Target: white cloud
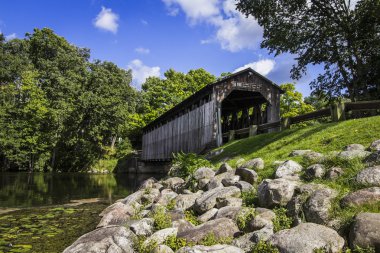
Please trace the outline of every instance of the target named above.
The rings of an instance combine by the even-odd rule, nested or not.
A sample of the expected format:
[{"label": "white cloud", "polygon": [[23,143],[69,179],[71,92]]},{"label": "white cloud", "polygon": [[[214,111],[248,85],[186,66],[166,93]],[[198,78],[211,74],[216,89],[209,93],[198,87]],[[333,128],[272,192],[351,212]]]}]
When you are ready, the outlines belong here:
[{"label": "white cloud", "polygon": [[133,82],[134,86],[139,89],[141,88],[141,84],[145,82],[146,78],[153,76],[158,77],[160,76],[160,67],[156,66],[155,67],[151,67],[144,65],[142,61],[138,59],[135,59],[129,63],[128,68],[132,70]]},{"label": "white cloud", "polygon": [[5,37],[6,40],[9,41],[15,39],[17,37],[16,34],[17,33],[14,33],[10,34],[6,36]]},{"label": "white cloud", "polygon": [[116,34],[118,29],[119,23],[118,25],[119,17],[119,16],[113,12],[112,11],[112,10],[103,6],[102,5],[102,9],[100,12],[97,16],[94,22],[94,25],[98,28],[103,30],[112,32],[112,33]]},{"label": "white cloud", "polygon": [[147,26],[149,24],[148,21],[147,21],[143,19],[141,19],[141,23],[145,26]]},{"label": "white cloud", "polygon": [[275,65],[275,61],[270,59],[263,59],[258,61],[249,63],[235,70],[234,73],[245,69],[247,68],[251,68],[261,74],[265,76],[271,72],[274,69]]},{"label": "white cloud", "polygon": [[216,42],[220,44],[222,49],[235,52],[245,49],[257,49],[262,38],[262,29],[258,24],[256,20],[252,17],[247,18],[242,14],[236,10],[235,0],[162,0],[166,5],[170,11],[181,9],[189,20],[191,25],[202,22],[210,25],[215,28],[215,33],[212,38],[201,40],[201,44],[207,44],[212,42]]},{"label": "white cloud", "polygon": [[139,47],[135,49],[135,52],[142,54],[149,54],[150,53],[150,49],[141,47]]}]

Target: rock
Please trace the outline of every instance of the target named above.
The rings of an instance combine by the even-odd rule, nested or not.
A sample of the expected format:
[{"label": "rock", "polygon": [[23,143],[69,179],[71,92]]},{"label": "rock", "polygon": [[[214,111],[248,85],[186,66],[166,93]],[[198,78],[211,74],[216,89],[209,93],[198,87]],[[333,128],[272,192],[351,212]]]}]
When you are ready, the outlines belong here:
[{"label": "rock", "polygon": [[82,236],[78,239],[70,246],[63,251],[65,253],[112,253],[117,252],[134,253],[133,246],[133,242],[136,236],[129,230],[123,226],[108,226],[106,227],[98,228]]},{"label": "rock", "polygon": [[240,207],[236,207],[226,206],[221,208],[220,208],[217,213],[215,217],[215,219],[225,218],[229,218],[230,219],[235,220],[237,216],[242,208]]},{"label": "rock", "polygon": [[239,167],[245,168],[253,170],[260,170],[264,169],[264,160],[261,158],[254,158],[256,159],[252,159],[244,163],[240,166]]},{"label": "rock", "polygon": [[229,197],[227,198],[218,198],[217,201],[216,207],[218,208],[227,207],[225,206],[236,207],[241,207],[242,205],[242,199],[240,198]]},{"label": "rock", "polygon": [[302,156],[306,159],[310,161],[319,162],[323,160],[324,156],[323,154],[316,152],[312,151],[312,152],[307,153],[304,155]]},{"label": "rock", "polygon": [[321,164],[315,164],[310,166],[306,169],[305,174],[308,179],[321,178],[325,175],[325,167]]},{"label": "rock", "polygon": [[337,195],[337,191],[327,188],[324,189],[316,190],[309,198],[304,205],[304,208],[303,208],[306,220],[309,222],[320,224],[327,224],[330,218],[329,211],[331,207],[331,202]]},{"label": "rock", "polygon": [[235,165],[236,163],[236,167],[240,167],[245,161],[245,159],[244,158],[240,158],[236,161]]},{"label": "rock", "polygon": [[288,160],[286,161],[280,165],[278,167],[275,174],[276,178],[297,178],[299,171],[300,173],[303,169],[303,167],[296,162],[291,160]]},{"label": "rock", "polygon": [[236,183],[240,180],[240,176],[232,176],[234,177],[223,178],[222,181],[221,180],[223,186],[226,187],[231,186],[235,186]]},{"label": "rock", "polygon": [[178,194],[170,189],[163,189],[160,194],[160,196],[157,202],[159,204],[166,206],[170,203],[170,201],[178,196]]},{"label": "rock", "polygon": [[272,210],[264,208],[256,208],[256,214],[254,218],[249,222],[248,227],[249,231],[254,231],[259,230],[265,227],[272,228],[273,228],[273,218],[274,220],[276,216],[275,214]]},{"label": "rock", "polygon": [[152,177],[144,181],[143,182],[138,189],[139,190],[143,190],[147,188],[153,188],[154,184],[158,182],[157,181],[155,178]]},{"label": "rock", "polygon": [[258,177],[257,173],[253,170],[246,168],[242,167],[238,167],[240,168],[237,168],[235,174],[239,176],[240,176],[241,180],[244,181],[245,181],[251,184],[255,183],[257,181]]},{"label": "rock", "polygon": [[234,246],[229,245],[225,245],[217,244],[216,245],[208,246],[198,245],[190,247],[184,247],[175,252],[177,253],[224,253],[243,253],[245,252],[241,249]]},{"label": "rock", "polygon": [[370,148],[369,146],[369,150],[374,151],[380,151],[380,139],[378,140],[377,140],[371,143]]},{"label": "rock", "polygon": [[326,178],[331,180],[335,180],[336,179],[343,175],[344,172],[342,168],[338,167],[333,167],[331,168],[330,168],[326,174]]},{"label": "rock", "polygon": [[219,168],[215,174],[216,175],[218,175],[226,172],[233,173],[234,171],[232,167],[227,163],[223,163]]},{"label": "rock", "polygon": [[376,166],[374,167],[370,167],[365,169],[358,173],[357,178],[356,176],[356,181],[360,184],[368,186],[379,186],[380,188],[380,166]]},{"label": "rock", "polygon": [[229,186],[231,187],[222,187],[213,189],[203,193],[200,197],[196,199],[194,206],[194,210],[199,213],[203,213],[209,210],[215,206],[217,201],[216,202],[217,198],[230,197],[240,197],[241,191],[240,193],[240,189],[234,186]]},{"label": "rock", "polygon": [[235,183],[235,186],[239,188],[241,191],[242,192],[248,192],[252,190],[253,188],[252,184],[249,183],[244,181],[239,181]]},{"label": "rock", "polygon": [[357,245],[362,248],[371,248],[375,249],[375,252],[380,252],[380,213],[361,213],[356,216],[354,221],[351,227],[349,235],[350,246],[354,249]]},{"label": "rock", "polygon": [[211,209],[198,217],[198,220],[203,223],[208,221],[214,218],[216,215],[218,211],[218,209],[217,208],[213,208]]},{"label": "rock", "polygon": [[162,183],[166,188],[170,188],[175,191],[176,191],[176,189],[180,186],[186,182],[181,178],[177,177],[171,177],[167,179],[162,182]]},{"label": "rock", "polygon": [[144,245],[145,247],[153,243],[161,244],[170,236],[176,236],[177,234],[178,229],[176,228],[168,228],[160,230],[159,230],[146,239],[143,243],[143,247]]},{"label": "rock", "polygon": [[235,175],[229,172],[225,172],[217,175],[213,178],[210,181],[207,186],[207,189],[210,190],[220,187],[223,187],[222,180],[225,179],[229,179],[234,178]]},{"label": "rock", "polygon": [[210,234],[214,234],[215,238],[219,238],[233,237],[235,233],[240,232],[237,226],[233,220],[226,218],[217,219],[208,221],[204,223],[189,230],[177,234],[177,237],[186,239],[189,242],[199,243],[206,235]]},{"label": "rock", "polygon": [[133,233],[139,236],[149,236],[153,233],[154,227],[154,219],[150,218],[144,218],[140,220],[135,222],[131,225],[129,226]]},{"label": "rock", "polygon": [[131,205],[127,204],[123,204],[122,202],[117,202],[112,205],[108,207],[105,210],[104,209],[100,215],[102,218],[99,223],[98,222],[97,228],[111,225],[121,225],[123,224],[130,219],[130,217],[134,215],[138,209],[138,207],[136,207],[136,208]]},{"label": "rock", "polygon": [[232,245],[233,245],[242,249],[246,252],[251,252],[251,250],[252,246],[253,246],[260,241],[267,241],[273,234],[273,228],[271,227],[265,227],[261,229],[256,231],[245,234],[233,240]]},{"label": "rock", "polygon": [[359,144],[349,144],[351,145],[347,145],[344,149],[344,151],[364,151],[365,149],[365,147],[363,145]]},{"label": "rock", "polygon": [[154,253],[174,253],[174,251],[169,247],[165,245],[159,245],[151,252]]},{"label": "rock", "polygon": [[167,213],[170,217],[172,221],[176,221],[181,219],[185,219],[185,213],[181,210],[180,210],[176,209],[178,210],[173,210],[167,211]]},{"label": "rock", "polygon": [[201,196],[201,192],[197,193],[185,194],[180,194],[174,199],[175,203],[175,209],[183,210],[187,210],[190,209],[194,206],[195,202],[196,199]]},{"label": "rock", "polygon": [[139,190],[129,195],[125,198],[120,201],[122,203],[127,205],[130,204],[140,203],[141,201],[141,197],[144,195],[145,189],[143,190]]},{"label": "rock", "polygon": [[371,204],[380,201],[380,187],[373,187],[369,188],[363,189],[347,194],[341,201],[341,205],[344,207],[349,206],[359,206],[367,204]]},{"label": "rock", "polygon": [[380,165],[380,151],[377,151],[373,153],[368,156],[364,161],[366,163],[370,166],[379,165]]},{"label": "rock", "polygon": [[211,178],[212,178],[215,176],[215,172],[210,168],[204,167],[197,169],[193,174],[194,179],[197,180],[199,189],[202,189],[207,185]]},{"label": "rock", "polygon": [[285,206],[291,199],[294,193],[297,184],[293,181],[287,180],[282,178],[280,179],[273,179],[275,180],[267,179],[263,180],[258,187],[258,197],[260,206],[270,208],[277,206]]},{"label": "rock", "polygon": [[190,229],[193,229],[194,227],[194,225],[188,221],[184,219],[180,219],[172,222],[172,227],[176,228],[178,229],[177,233],[181,233]]},{"label": "rock", "polygon": [[141,197],[141,203],[147,205],[147,204],[151,204],[157,201],[160,196],[160,191],[158,189],[154,188],[147,188],[144,190],[144,194]]},{"label": "rock", "polygon": [[303,223],[293,228],[282,230],[273,235],[269,240],[270,243],[275,246],[279,249],[281,253],[313,253],[317,249],[324,249],[324,252],[329,252],[333,253],[342,251],[345,242],[343,238],[339,236],[337,232],[334,230],[324,226],[312,223]]},{"label": "rock", "polygon": [[303,156],[308,153],[312,152],[312,150],[294,150],[290,153],[289,157],[290,156],[294,157],[295,156]]},{"label": "rock", "polygon": [[364,158],[368,157],[371,153],[367,151],[361,150],[350,150],[346,151],[343,151],[338,154],[338,156],[339,158],[348,160],[358,158]]}]

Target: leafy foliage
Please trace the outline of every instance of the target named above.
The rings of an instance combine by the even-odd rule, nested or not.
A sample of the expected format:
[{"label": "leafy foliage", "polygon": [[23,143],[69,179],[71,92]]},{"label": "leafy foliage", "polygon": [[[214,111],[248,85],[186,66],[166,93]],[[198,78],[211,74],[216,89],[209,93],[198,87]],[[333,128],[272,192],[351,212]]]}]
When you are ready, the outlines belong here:
[{"label": "leafy foliage", "polygon": [[170,215],[166,212],[164,207],[159,207],[153,212],[152,217],[154,220],[154,228],[157,230],[159,230],[171,227],[172,223]]},{"label": "leafy foliage", "polygon": [[185,220],[189,221],[191,223],[196,226],[201,224],[201,223],[197,218],[197,217],[194,212],[195,211],[190,210],[186,210],[188,211],[185,211]]},{"label": "leafy foliage", "polygon": [[193,174],[194,171],[199,168],[204,167],[212,167],[212,164],[207,160],[202,157],[197,155],[198,154],[190,153],[186,154],[182,152],[173,155],[174,158],[172,162],[172,166],[169,172],[169,175],[172,176],[180,177],[184,179],[186,179]]},{"label": "leafy foliage", "polygon": [[282,90],[284,90],[284,94],[281,96],[280,105],[280,114],[282,118],[291,117],[304,114],[315,110],[313,106],[304,102],[303,98],[301,93],[296,91],[295,89],[295,85],[290,83],[286,84],[279,85]]},{"label": "leafy foliage", "polygon": [[169,247],[174,251],[176,251],[183,247],[187,246],[191,246],[191,242],[190,244],[183,238],[179,238],[174,235],[171,235],[165,239],[164,244],[165,245]]},{"label": "leafy foliage", "polygon": [[242,201],[244,206],[248,207],[252,207],[256,201],[257,200],[257,196],[256,192],[254,188],[253,188],[249,191],[245,191],[241,193],[241,195]]},{"label": "leafy foliage", "polygon": [[262,240],[253,246],[251,253],[280,253],[280,252],[276,247],[271,245],[271,244],[266,242]]},{"label": "leafy foliage", "polygon": [[236,222],[238,226],[241,231],[245,231],[246,228],[248,224],[255,216],[255,210],[253,209],[247,209],[249,210],[242,209],[238,214],[236,218]]},{"label": "leafy foliage", "polygon": [[229,237],[227,237],[219,238],[215,237],[214,233],[208,233],[200,242],[199,244],[201,245],[210,246],[218,244],[229,244],[231,243],[233,238]]},{"label": "leafy foliage", "polygon": [[275,208],[273,210],[276,215],[275,219],[273,221],[274,228],[274,232],[277,232],[284,229],[288,229],[292,227],[291,226],[293,222],[292,218],[291,218],[286,215],[287,209],[285,208]]}]

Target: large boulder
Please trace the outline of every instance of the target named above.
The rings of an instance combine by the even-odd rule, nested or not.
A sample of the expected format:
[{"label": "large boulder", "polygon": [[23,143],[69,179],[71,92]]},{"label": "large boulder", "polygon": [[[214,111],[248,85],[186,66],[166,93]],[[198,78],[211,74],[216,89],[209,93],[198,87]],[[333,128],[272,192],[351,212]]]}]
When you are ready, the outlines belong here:
[{"label": "large boulder", "polygon": [[143,182],[138,189],[139,190],[143,190],[147,188],[153,188],[155,183],[157,183],[157,180],[155,178],[151,177],[152,178],[147,179],[144,181]]},{"label": "large boulder", "polygon": [[210,179],[214,177],[215,176],[215,172],[210,168],[204,167],[200,167],[202,168],[197,169],[193,174],[194,179],[197,181],[199,190],[200,189],[202,189],[209,183]]},{"label": "large boulder", "polygon": [[234,169],[227,163],[223,163],[219,168],[215,174],[216,175],[218,175],[226,172],[230,173],[234,173]]},{"label": "large boulder", "polygon": [[169,204],[172,200],[178,196],[178,194],[172,190],[170,189],[163,189],[160,194],[159,199],[158,197],[157,203],[165,206]]},{"label": "large boulder", "polygon": [[337,191],[327,188],[324,189],[316,190],[309,198],[304,205],[304,208],[303,208],[306,220],[309,222],[320,224],[327,224],[330,218],[330,214],[331,202],[337,195]]},{"label": "large boulder", "polygon": [[191,229],[177,234],[177,237],[186,239],[189,242],[198,243],[209,234],[213,234],[217,239],[232,237],[240,231],[237,226],[233,220],[226,218],[219,218],[221,219],[216,219],[208,221]]},{"label": "large boulder", "polygon": [[362,248],[375,248],[376,252],[380,252],[380,213],[359,213],[356,217],[351,227],[349,237],[350,246],[354,249],[357,245]]},{"label": "large boulder", "polygon": [[207,189],[210,190],[220,187],[223,187],[223,185],[222,181],[225,179],[232,179],[236,176],[232,173],[230,172],[226,172],[217,175],[211,179],[207,186]]},{"label": "large boulder", "polygon": [[293,196],[297,183],[293,181],[281,178],[279,179],[273,179],[275,180],[267,179],[263,180],[258,187],[258,197],[260,206],[263,207],[272,208],[276,206],[286,206]]},{"label": "large boulder", "polygon": [[174,199],[175,205],[175,209],[182,210],[187,210],[192,208],[195,203],[196,199],[200,197],[202,193],[203,192],[196,192],[198,193],[180,194]]},{"label": "large boulder", "polygon": [[217,198],[236,197],[240,197],[241,193],[240,189],[234,186],[229,186],[231,187],[221,187],[213,189],[203,193],[200,197],[196,199],[194,206],[195,211],[199,213],[203,213],[209,210],[215,206],[217,202]]},{"label": "large boulder", "polygon": [[326,178],[330,180],[334,180],[338,178],[344,174],[344,172],[342,168],[338,167],[333,167],[329,169],[326,174]]},{"label": "large boulder", "polygon": [[129,195],[125,198],[120,200],[119,202],[120,202],[127,205],[130,204],[140,203],[141,202],[141,198],[144,194],[145,193],[145,189],[141,189],[143,190],[139,190]]},{"label": "large boulder", "polygon": [[208,221],[214,218],[217,213],[218,213],[218,209],[217,208],[213,208],[211,209],[198,217],[198,220],[203,223]]},{"label": "large boulder", "polygon": [[172,222],[172,227],[176,228],[178,229],[177,233],[180,233],[188,230],[194,228],[194,225],[188,221],[184,219],[180,219]]},{"label": "large boulder", "polygon": [[380,151],[380,139],[378,140],[376,140],[372,142],[369,148],[371,151]]},{"label": "large boulder", "polygon": [[240,207],[225,206],[225,207],[220,208],[216,214],[215,219],[225,218],[229,218],[230,219],[235,220],[237,216],[242,208]]},{"label": "large boulder", "polygon": [[134,233],[135,234],[139,236],[149,236],[153,233],[154,227],[154,219],[150,218],[144,218],[142,219],[132,223],[130,226],[130,228]]},{"label": "large boulder", "polygon": [[241,249],[237,247],[229,245],[225,245],[218,244],[210,246],[198,245],[190,247],[188,246],[180,249],[175,253],[243,253],[245,252]]},{"label": "large boulder", "polygon": [[264,160],[261,158],[254,158],[244,163],[240,166],[238,167],[246,168],[254,170],[260,170],[264,169]]},{"label": "large boulder", "polygon": [[276,215],[272,210],[264,208],[257,208],[255,209],[256,215],[249,221],[248,226],[248,230],[250,231],[254,231],[259,230],[265,227],[269,228],[273,228],[273,222],[272,222],[276,217]]},{"label": "large boulder", "polygon": [[155,188],[147,188],[144,190],[144,194],[141,197],[141,203],[147,205],[151,204],[155,202],[159,199],[161,193],[159,192],[161,191]]},{"label": "large boulder", "polygon": [[339,158],[347,160],[358,158],[364,158],[368,157],[371,153],[367,151],[359,149],[355,149],[351,150],[348,150],[340,152],[338,155]]},{"label": "large boulder", "polygon": [[264,227],[261,229],[253,232],[247,233],[233,240],[232,245],[233,245],[242,249],[246,252],[251,252],[252,247],[256,244],[261,241],[267,241],[273,234],[273,228],[271,227]]},{"label": "large boulder", "polygon": [[294,228],[282,230],[273,235],[269,240],[270,243],[275,246],[279,249],[281,253],[312,253],[318,249],[322,249],[326,252],[330,252],[333,253],[342,251],[345,242],[343,238],[334,230],[324,226],[312,223],[302,223]]},{"label": "large boulder", "polygon": [[174,251],[169,247],[165,245],[158,245],[157,248],[156,246],[152,252],[153,253],[174,253]]},{"label": "large boulder", "polygon": [[240,176],[236,175],[232,177],[224,178],[222,180],[222,184],[224,187],[233,186],[238,182],[239,182],[240,178]]},{"label": "large boulder", "polygon": [[70,246],[66,248],[63,252],[66,253],[113,253],[117,252],[134,253],[133,246],[133,242],[136,236],[128,229],[123,226],[109,226],[96,229],[82,236],[78,239]]},{"label": "large boulder", "polygon": [[371,154],[365,159],[365,164],[366,162],[369,166],[380,165],[380,151],[376,151]]},{"label": "large boulder", "polygon": [[258,177],[257,173],[254,170],[243,167],[239,167],[238,169],[237,167],[235,174],[239,176],[240,176],[241,180],[245,181],[251,184],[255,183],[257,181]]},{"label": "large boulder", "polygon": [[276,178],[289,178],[294,179],[298,178],[298,173],[302,171],[303,169],[303,167],[299,164],[297,162],[290,160],[288,160],[283,163],[279,165],[277,169],[275,174]]},{"label": "large boulder", "polygon": [[167,179],[161,182],[166,188],[170,188],[175,191],[182,185],[186,182],[181,178],[177,177],[171,177]]},{"label": "large boulder", "polygon": [[234,207],[241,207],[243,205],[242,200],[241,198],[229,197],[225,198],[218,198],[217,201],[216,207],[218,208],[227,207],[225,206]]},{"label": "large boulder", "polygon": [[144,245],[145,247],[152,244],[153,243],[162,244],[166,239],[167,238],[171,236],[176,236],[178,231],[178,229],[176,228],[167,228],[165,229],[159,230],[146,239],[143,243],[143,247]]},{"label": "large boulder", "polygon": [[135,205],[129,204],[124,204],[121,202],[116,202],[101,212],[100,216],[102,217],[100,221],[97,226],[98,228],[101,227],[112,225],[122,225],[131,218],[131,216],[135,215],[140,205],[136,202]]},{"label": "large boulder", "polygon": [[313,179],[318,178],[318,179],[323,178],[323,177],[325,174],[325,167],[321,164],[315,164],[308,167],[305,172],[305,176],[309,179]]},{"label": "large boulder", "polygon": [[348,206],[359,206],[367,204],[371,204],[380,201],[380,187],[373,187],[369,188],[363,189],[347,194],[341,201],[341,204],[343,207]]},{"label": "large boulder", "polygon": [[252,184],[249,183],[244,181],[239,181],[234,184],[234,185],[240,189],[242,193],[243,192],[248,192],[252,191],[253,187]]},{"label": "large boulder", "polygon": [[356,181],[360,184],[368,186],[379,186],[380,188],[380,166],[376,166],[374,167],[370,167],[365,169],[358,173],[357,178],[356,176]]}]

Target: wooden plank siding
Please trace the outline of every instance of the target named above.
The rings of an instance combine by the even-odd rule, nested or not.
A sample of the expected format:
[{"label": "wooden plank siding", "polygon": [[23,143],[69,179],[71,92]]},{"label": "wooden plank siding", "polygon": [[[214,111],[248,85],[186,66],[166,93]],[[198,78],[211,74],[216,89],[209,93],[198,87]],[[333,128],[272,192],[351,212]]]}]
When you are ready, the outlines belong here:
[{"label": "wooden plank siding", "polygon": [[205,149],[209,143],[213,141],[213,136],[215,109],[215,102],[212,100],[192,110],[185,113],[166,123],[159,126],[143,135],[142,145],[142,160],[167,160],[172,158],[172,153],[183,152],[191,152],[198,153]]}]

